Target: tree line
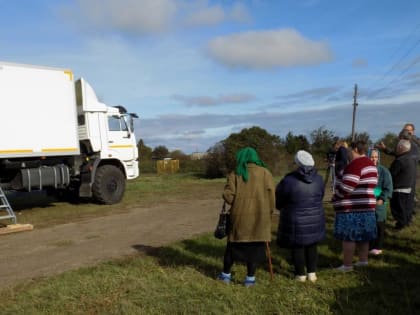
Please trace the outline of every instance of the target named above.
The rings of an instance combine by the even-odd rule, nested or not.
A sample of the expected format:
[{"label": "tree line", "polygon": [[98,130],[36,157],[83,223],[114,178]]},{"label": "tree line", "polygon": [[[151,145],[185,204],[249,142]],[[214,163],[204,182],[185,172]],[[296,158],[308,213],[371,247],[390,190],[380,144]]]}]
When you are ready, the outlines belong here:
[{"label": "tree line", "polygon": [[[160,145],[152,149],[146,145],[142,139],[139,140],[138,145],[140,165],[141,172],[155,172],[155,160],[166,158],[171,158],[180,160],[181,164],[181,171],[190,172],[197,172],[209,178],[225,177],[227,173],[235,168],[235,155],[238,150],[247,146],[252,147],[257,150],[261,158],[267,165],[273,175],[282,175],[294,168],[293,156],[299,150],[305,150],[309,152],[314,156],[317,168],[321,169],[326,167],[326,163],[325,159],[326,155],[331,149],[338,138],[334,132],[322,126],[312,131],[308,137],[302,134],[294,135],[291,130],[283,138],[277,135],[271,134],[261,127],[255,126],[249,128],[244,128],[240,132],[231,134],[225,139],[215,144],[208,149],[204,158],[200,160],[192,160],[190,155],[185,154],[180,150],[169,151],[166,146]],[[398,138],[396,134],[389,132],[376,142],[383,141],[387,147],[395,147]],[[355,140],[363,140],[371,146],[374,144],[367,132],[355,133]],[[339,138],[350,144],[353,136],[349,135],[343,138]],[[382,156],[382,163],[386,165],[390,164],[389,157]]]}]

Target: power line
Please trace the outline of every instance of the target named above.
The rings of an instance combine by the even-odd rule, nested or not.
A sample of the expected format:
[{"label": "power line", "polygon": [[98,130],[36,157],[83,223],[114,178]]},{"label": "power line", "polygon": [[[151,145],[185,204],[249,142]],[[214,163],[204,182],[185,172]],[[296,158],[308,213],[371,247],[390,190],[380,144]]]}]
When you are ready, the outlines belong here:
[{"label": "power line", "polygon": [[390,73],[399,66],[406,57],[417,47],[420,42],[420,40],[417,40],[413,46],[398,60],[395,64],[379,79],[382,80]]},{"label": "power line", "polygon": [[[384,73],[380,78],[375,80],[368,86],[367,90],[371,89],[372,86],[381,81],[385,80],[394,70],[398,69],[403,62],[414,50],[420,43],[420,38],[411,46],[406,51],[398,60],[398,61],[391,66],[389,70]],[[395,82],[405,73],[419,61],[416,59],[411,63],[399,74],[397,78],[395,78],[389,82],[383,87],[375,90],[368,94],[364,96],[368,98],[375,96],[381,91],[387,88],[391,84]],[[420,24],[417,24],[407,37],[406,36],[401,45],[399,45],[397,49],[392,53],[392,58],[398,50],[402,48],[407,40],[412,37],[413,34],[420,28]]]},{"label": "power line", "polygon": [[[398,77],[397,77],[393,80],[388,83],[390,84],[396,82],[398,80],[403,77],[404,73],[405,74],[418,63],[420,62],[420,56],[417,56],[408,66],[401,71]],[[420,39],[419,42],[420,44]]]},{"label": "power line", "polygon": [[394,50],[389,59],[392,60],[399,50],[402,49],[406,41],[407,42],[417,30],[419,27],[420,29],[420,23],[416,25],[410,33],[410,34],[406,36],[399,46]]},{"label": "power line", "polygon": [[[384,90],[385,90],[392,84],[396,82],[401,79],[404,75],[418,63],[420,62],[420,56],[418,56],[399,73],[399,75],[390,81],[384,86],[382,88],[378,89],[371,93],[366,96],[369,97],[373,97],[377,95]],[[420,40],[417,42],[420,43]]]}]

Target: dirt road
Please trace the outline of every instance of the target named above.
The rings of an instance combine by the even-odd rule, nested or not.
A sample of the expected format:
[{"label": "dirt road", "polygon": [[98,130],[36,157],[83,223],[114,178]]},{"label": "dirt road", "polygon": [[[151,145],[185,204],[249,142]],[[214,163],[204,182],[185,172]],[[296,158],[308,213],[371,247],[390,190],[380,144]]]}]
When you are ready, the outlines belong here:
[{"label": "dirt road", "polygon": [[132,208],[126,213],[94,218],[81,222],[58,225],[46,228],[25,232],[0,236],[0,289],[15,285],[25,280],[52,275],[80,267],[93,265],[106,260],[136,253],[143,246],[157,247],[175,241],[189,238],[195,235],[213,230],[216,223],[220,205],[220,199],[175,201],[150,208]]}]

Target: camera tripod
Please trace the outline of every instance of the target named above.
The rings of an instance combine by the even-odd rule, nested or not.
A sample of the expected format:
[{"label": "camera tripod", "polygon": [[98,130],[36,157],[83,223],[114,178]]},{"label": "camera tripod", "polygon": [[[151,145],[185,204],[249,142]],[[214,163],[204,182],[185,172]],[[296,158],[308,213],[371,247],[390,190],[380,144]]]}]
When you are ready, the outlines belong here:
[{"label": "camera tripod", "polygon": [[331,177],[331,190],[334,195],[335,191],[335,186],[336,182],[335,171],[335,165],[333,164],[329,164],[326,173],[324,182],[324,186],[326,189],[329,180]]}]

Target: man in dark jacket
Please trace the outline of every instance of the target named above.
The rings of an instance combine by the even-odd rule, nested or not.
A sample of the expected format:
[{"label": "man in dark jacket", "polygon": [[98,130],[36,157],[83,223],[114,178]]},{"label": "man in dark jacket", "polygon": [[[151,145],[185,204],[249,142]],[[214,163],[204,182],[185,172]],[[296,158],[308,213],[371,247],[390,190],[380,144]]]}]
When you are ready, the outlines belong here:
[{"label": "man in dark jacket", "polygon": [[[314,161],[312,157],[308,152],[301,150],[295,156],[295,161],[299,168],[285,176],[278,185],[276,189],[276,208],[280,210],[280,218],[277,243],[281,246],[290,248],[295,269],[296,280],[304,282],[307,279],[312,282],[316,281],[317,247],[318,242],[325,238],[325,216],[322,202],[324,194],[324,185],[323,180],[314,167]],[[307,271],[307,276],[305,272],[305,264]]]},{"label": "man in dark jacket", "polygon": [[[410,147],[409,154],[415,162],[415,167],[414,174],[417,175],[417,166],[419,162],[420,158],[420,140],[415,135],[415,128],[414,124],[410,123],[406,123],[403,128],[399,134],[399,139],[409,140],[411,145]],[[409,199],[409,204],[407,205],[410,210],[409,210],[412,214],[416,214],[416,204],[417,200],[416,195],[416,176],[414,176]],[[381,150],[386,154],[396,156],[396,150],[386,147],[384,143],[382,142],[375,147]]]},{"label": "man in dark jacket", "polygon": [[392,176],[393,184],[393,188],[394,188],[390,205],[391,205],[391,212],[396,222],[395,229],[402,229],[411,223],[412,213],[412,188],[414,180],[416,168],[416,163],[410,154],[411,144],[409,140],[402,139],[398,143],[396,149],[396,159],[391,163],[390,172]]}]

